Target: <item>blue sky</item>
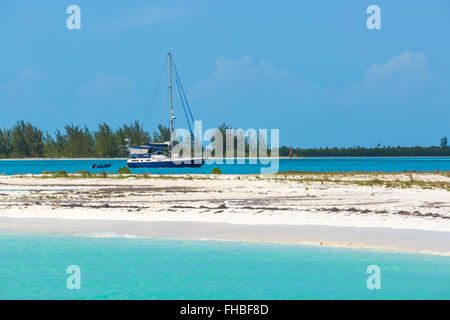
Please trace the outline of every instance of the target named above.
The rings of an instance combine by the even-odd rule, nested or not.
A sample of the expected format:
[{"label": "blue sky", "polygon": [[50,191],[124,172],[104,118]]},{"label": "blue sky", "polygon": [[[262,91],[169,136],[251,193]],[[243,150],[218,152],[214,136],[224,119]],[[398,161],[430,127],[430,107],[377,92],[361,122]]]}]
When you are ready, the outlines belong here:
[{"label": "blue sky", "polygon": [[[10,126],[21,118],[51,132],[70,123],[85,125],[92,129],[103,120],[114,127],[139,119],[150,131],[159,123],[167,123],[167,74],[163,75],[158,87],[157,80],[169,50],[173,54],[196,120],[202,120],[204,129],[215,127],[222,122],[241,128],[279,128],[281,144],[305,147],[335,146],[418,145],[437,145],[441,136],[450,135],[450,2],[446,0],[416,1],[347,0],[339,1],[254,1],[216,0],[134,1],[130,2],[97,0],[42,1],[2,0],[0,4],[0,127]],[[69,30],[66,26],[66,7],[76,3],[81,9],[81,30]],[[366,26],[366,7],[376,3],[381,9],[381,30],[369,30]],[[186,127],[183,112],[178,103],[176,127]]]}]

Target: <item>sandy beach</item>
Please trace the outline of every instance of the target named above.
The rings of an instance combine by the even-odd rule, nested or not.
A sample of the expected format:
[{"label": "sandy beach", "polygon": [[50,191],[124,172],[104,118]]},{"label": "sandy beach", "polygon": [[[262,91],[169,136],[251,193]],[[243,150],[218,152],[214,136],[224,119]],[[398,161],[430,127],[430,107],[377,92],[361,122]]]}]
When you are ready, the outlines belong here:
[{"label": "sandy beach", "polygon": [[273,175],[110,175],[106,177],[75,175],[64,176],[42,175],[0,176],[0,232],[25,233],[49,233],[101,237],[143,237],[173,239],[201,239],[235,241],[248,241],[396,250],[410,252],[450,255],[450,177],[448,173],[395,173],[391,174],[363,173],[294,173]]}]

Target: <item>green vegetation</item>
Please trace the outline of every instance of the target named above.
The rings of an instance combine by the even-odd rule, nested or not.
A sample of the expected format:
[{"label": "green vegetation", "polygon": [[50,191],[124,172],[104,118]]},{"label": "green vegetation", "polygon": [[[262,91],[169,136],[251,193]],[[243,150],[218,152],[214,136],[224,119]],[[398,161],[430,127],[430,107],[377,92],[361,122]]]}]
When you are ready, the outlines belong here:
[{"label": "green vegetation", "polygon": [[69,175],[66,171],[62,170],[61,171],[57,171],[53,172],[45,171],[42,172],[42,175],[50,176],[54,178],[65,178],[69,177]]},{"label": "green vegetation", "polygon": [[[170,131],[168,127],[159,124],[152,135],[137,121],[130,124],[126,124],[114,130],[107,123],[100,123],[96,130],[92,131],[87,128],[72,124],[65,126],[63,131],[57,130],[52,134],[45,132],[34,126],[29,122],[19,121],[11,128],[0,129],[0,158],[19,158],[42,157],[61,158],[95,157],[110,158],[127,156],[123,147],[126,138],[130,139],[130,145],[140,145],[151,141],[162,142],[170,140]],[[440,139],[440,146],[422,147],[394,147],[388,146],[368,148],[358,146],[346,148],[311,148],[307,149],[297,148],[292,149],[294,157],[352,157],[363,156],[367,157],[386,156],[450,156],[450,149],[446,136]],[[264,150],[268,142],[261,140],[254,131],[251,137],[245,136],[243,131],[237,130],[222,122],[217,129],[223,138],[212,136],[212,144],[216,149],[211,153],[212,158],[216,156],[215,151],[221,149],[226,156],[226,140],[233,142],[234,156],[255,156],[250,154],[250,145],[260,144]],[[290,147],[282,146],[279,150],[279,156],[288,157],[290,153]],[[237,154],[236,150],[239,143],[243,143],[245,154]],[[271,155],[270,148],[266,154]]]},{"label": "green vegetation", "polygon": [[410,188],[433,189],[442,189],[450,191],[450,182],[440,179],[432,180],[426,179],[429,175],[448,177],[449,172],[435,173],[402,173],[398,172],[394,173],[372,172],[346,172],[342,173],[336,172],[299,172],[292,171],[288,172],[280,172],[275,175],[275,180],[281,182],[313,183],[328,184],[342,184],[364,186],[372,187],[379,186],[390,188]]},{"label": "green vegetation", "polygon": [[158,131],[154,131],[153,134],[153,142],[160,143],[167,142],[165,141],[170,141],[171,138],[170,133],[170,128],[168,127],[162,126],[160,123],[158,126]]},{"label": "green vegetation", "polygon": [[[24,121],[20,121],[12,128],[10,138],[12,139],[6,144],[11,146],[11,153],[12,157],[20,157],[43,156],[44,152],[43,133],[42,131],[34,127],[29,123],[25,123]],[[6,149],[7,146],[4,147],[0,149]],[[8,135],[4,135],[5,137]]]},{"label": "green vegetation", "polygon": [[170,136],[168,127],[159,125],[158,130],[153,132],[153,137],[136,121],[128,125],[124,125],[116,130],[113,130],[107,123],[99,123],[97,130],[91,131],[86,127],[82,127],[73,124],[65,126],[63,132],[56,130],[53,135],[47,132],[45,134],[39,129],[28,122],[23,121],[19,121],[10,129],[0,129],[0,158],[11,158],[50,157],[55,158],[64,157],[68,158],[89,157],[100,157],[104,158],[123,157],[127,156],[123,147],[126,138],[130,139],[130,145],[140,145],[148,142],[153,139],[153,141],[168,141]]},{"label": "green vegetation", "polygon": [[441,138],[441,144],[440,142],[441,148],[447,148],[448,146],[448,140],[446,136],[445,136]]},{"label": "green vegetation", "polygon": [[[450,156],[450,148],[447,144],[447,138],[443,137],[441,140],[440,146],[422,147],[418,146],[412,147],[401,147],[399,146],[395,147],[387,146],[372,148],[367,148],[358,146],[346,148],[336,148],[338,147],[330,148],[329,147],[323,148],[312,148],[306,149],[298,148],[292,149],[293,153],[293,157],[383,157],[418,156]],[[290,153],[290,148],[286,146],[282,146],[279,150],[279,155],[282,157],[288,157]]]},{"label": "green vegetation", "polygon": [[222,174],[221,170],[218,168],[214,168],[213,170],[212,168],[211,174]]},{"label": "green vegetation", "polygon": [[107,124],[104,123],[99,125],[98,131],[94,132],[95,142],[95,153],[97,157],[104,157],[108,158],[113,157],[120,155],[121,150],[118,144],[117,138],[115,134]]},{"label": "green vegetation", "polygon": [[[438,172],[330,172],[311,172],[289,171],[275,174],[261,175],[245,175],[233,177],[236,180],[264,180],[282,183],[299,183],[305,185],[305,191],[309,192],[311,186],[315,184],[319,184],[325,187],[335,184],[340,185],[353,185],[367,187],[401,188],[440,189],[450,192],[450,183],[447,178],[450,178],[450,171]],[[218,179],[208,175],[158,175],[145,173],[141,174],[126,174],[129,170],[126,166],[123,171],[119,169],[119,174],[108,174],[104,172],[97,173],[90,173],[87,171],[81,171],[71,174],[61,171],[51,172],[43,171],[41,175],[34,175],[33,177],[42,179],[55,178],[78,179],[94,178],[111,179],[148,179],[171,180],[211,180]],[[26,176],[20,175],[15,176],[19,178]],[[216,174],[215,169],[210,174]]]},{"label": "green vegetation", "polygon": [[[60,171],[51,172],[47,171],[43,171],[41,175],[32,175],[33,178],[40,179],[62,178],[73,179],[96,179],[100,178],[105,179],[147,179],[172,180],[183,180],[187,181],[200,180],[211,180],[210,176],[204,175],[193,176],[189,175],[158,175],[146,173],[134,174],[118,174],[102,172],[98,173],[92,173],[85,171],[78,171],[74,173],[64,173]],[[22,175],[14,175],[14,177],[19,178],[29,178],[29,176]]]},{"label": "green vegetation", "polygon": [[120,174],[131,174],[131,172],[129,168],[127,167],[123,167],[119,169],[118,172]]}]

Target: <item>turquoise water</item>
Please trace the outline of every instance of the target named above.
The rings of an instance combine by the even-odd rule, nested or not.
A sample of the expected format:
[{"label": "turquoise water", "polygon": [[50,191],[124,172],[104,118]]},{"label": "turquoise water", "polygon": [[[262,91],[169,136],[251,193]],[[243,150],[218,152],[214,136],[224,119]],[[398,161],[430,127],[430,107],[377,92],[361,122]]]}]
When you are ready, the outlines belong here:
[{"label": "turquoise water", "polygon": [[[135,173],[142,173],[146,172],[155,173],[172,173],[176,174],[189,173],[210,173],[213,168],[217,167],[221,169],[222,173],[231,174],[254,174],[261,173],[261,168],[267,168],[269,172],[294,171],[315,171],[313,172],[338,171],[381,171],[385,172],[400,171],[436,171],[434,170],[446,171],[450,170],[450,157],[426,157],[418,158],[320,158],[288,159],[280,159],[277,167],[274,162],[269,170],[270,164],[264,163],[250,164],[248,158],[244,164],[235,163],[231,164],[206,164],[199,168],[166,168],[150,169],[140,168],[130,170]],[[4,173],[8,175],[29,173],[38,174],[44,171],[55,171],[64,170],[67,172],[85,171],[98,172],[116,172],[120,168],[126,166],[126,160],[118,160],[113,160],[0,160],[0,174]],[[92,169],[90,168],[93,163],[100,164],[107,163],[111,163],[111,167],[104,169]]]},{"label": "turquoise water", "polygon": [[[0,235],[0,299],[450,299],[450,257],[386,253],[348,249],[239,243],[229,242],[163,240],[143,239],[62,237],[56,236]],[[66,270],[69,265],[78,265],[81,270],[81,290],[66,289]],[[367,275],[366,268],[370,265],[378,265],[381,269],[381,290],[368,290],[366,286]]]}]

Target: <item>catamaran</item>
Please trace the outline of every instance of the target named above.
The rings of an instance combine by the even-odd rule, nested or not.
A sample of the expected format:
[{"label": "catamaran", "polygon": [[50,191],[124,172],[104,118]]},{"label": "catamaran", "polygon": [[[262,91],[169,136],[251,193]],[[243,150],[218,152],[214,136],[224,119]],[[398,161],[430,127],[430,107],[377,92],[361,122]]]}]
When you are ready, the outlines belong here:
[{"label": "catamaran", "polygon": [[190,122],[186,108],[188,109],[192,122],[194,122],[191,111],[177,72],[175,65],[173,65],[171,52],[168,54],[169,84],[170,129],[170,141],[161,143],[149,143],[138,146],[131,146],[128,144],[129,140],[127,140],[126,150],[129,157],[127,161],[127,166],[131,168],[171,168],[196,167],[200,167],[204,164],[205,160],[203,157],[193,158],[183,157],[173,153],[173,141],[172,141],[174,121],[175,117],[173,112],[172,95],[172,66],[174,66],[176,77],[176,82],[178,90],[180,94],[181,101],[187,118],[192,138],[193,134],[191,127]]}]

